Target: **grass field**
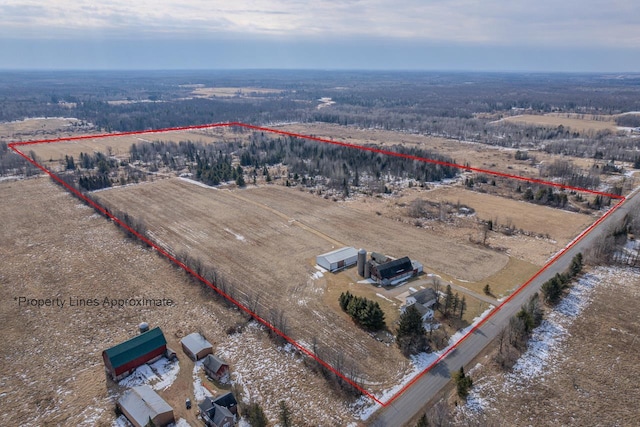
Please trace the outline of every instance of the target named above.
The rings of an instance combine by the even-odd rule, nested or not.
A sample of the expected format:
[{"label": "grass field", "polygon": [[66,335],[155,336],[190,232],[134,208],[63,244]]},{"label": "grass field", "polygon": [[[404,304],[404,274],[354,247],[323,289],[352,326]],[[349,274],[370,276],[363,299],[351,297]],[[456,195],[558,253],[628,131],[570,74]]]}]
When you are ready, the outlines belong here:
[{"label": "grass field", "polygon": [[[629,268],[597,268],[594,273],[597,283],[588,296],[577,297],[587,303],[583,312],[564,329],[555,327],[546,328],[547,334],[553,334],[558,341],[534,353],[538,358],[529,356],[524,372],[505,375],[496,368],[488,357],[481,360],[481,365],[474,375],[474,385],[481,400],[485,419],[480,425],[501,425],[506,418],[512,426],[547,425],[637,425],[637,403],[640,399],[640,391],[635,381],[640,373],[637,354],[640,350],[640,318],[637,307],[640,296],[640,280],[636,270]],[[474,425],[476,414],[463,425]],[[528,372],[538,372],[535,376]]]},{"label": "grass field", "polygon": [[613,117],[600,117],[600,120],[594,120],[595,117],[589,118],[578,118],[574,116],[567,117],[555,114],[535,115],[530,115],[526,114],[517,116],[509,117],[502,119],[502,121],[513,123],[536,125],[556,128],[554,127],[562,126],[576,132],[582,133],[593,132],[604,130],[616,131],[617,127]]},{"label": "grass field", "polygon": [[[5,426],[22,425],[73,425],[112,426],[115,418],[114,400],[122,390],[113,386],[107,387],[101,354],[103,350],[135,335],[139,323],[143,321],[162,328],[171,348],[179,350],[180,372],[172,387],[158,393],[173,407],[176,417],[198,426],[195,410],[184,410],[184,398],[190,395],[193,401],[193,364],[180,350],[179,339],[189,333],[200,330],[216,348],[224,348],[232,370],[245,373],[245,379],[252,382],[250,392],[260,401],[272,422],[277,421],[278,399],[286,399],[294,417],[302,417],[314,425],[345,425],[354,420],[347,402],[337,396],[323,378],[314,374],[302,363],[273,345],[264,333],[252,328],[240,334],[228,335],[226,329],[247,321],[234,310],[228,309],[212,298],[211,294],[154,252],[123,236],[112,223],[97,215],[47,178],[36,178],[28,180],[0,183],[0,216],[4,224],[0,229],[0,279],[5,295],[0,304],[0,335],[7,344],[0,348],[0,424]],[[171,298],[176,306],[155,308],[141,307],[68,307],[69,298],[101,299],[106,298]],[[22,296],[40,298],[58,298],[68,301],[64,307],[19,307],[13,298]]]},{"label": "grass field", "polygon": [[[404,224],[374,215],[369,216],[340,204],[299,191],[280,186],[268,186],[234,191],[205,188],[179,179],[171,179],[143,185],[109,190],[96,193],[101,201],[145,220],[153,238],[177,252],[185,251],[215,266],[236,283],[241,301],[247,301],[259,294],[259,311],[266,313],[275,308],[285,308],[291,335],[302,342],[309,343],[315,338],[327,347],[337,348],[358,362],[367,381],[389,385],[401,374],[397,367],[404,365],[404,360],[396,350],[372,339],[363,331],[353,326],[346,315],[328,307],[324,297],[327,292],[328,280],[324,278],[313,279],[315,256],[343,245],[351,245],[383,252],[396,257],[407,255],[422,262],[434,270],[475,282],[496,274],[509,260],[505,255],[473,246],[452,242],[446,245],[426,231],[417,232]],[[380,356],[393,363],[379,365]],[[371,295],[383,304],[387,303],[386,299]],[[335,316],[344,317],[344,321],[335,322]]]}]

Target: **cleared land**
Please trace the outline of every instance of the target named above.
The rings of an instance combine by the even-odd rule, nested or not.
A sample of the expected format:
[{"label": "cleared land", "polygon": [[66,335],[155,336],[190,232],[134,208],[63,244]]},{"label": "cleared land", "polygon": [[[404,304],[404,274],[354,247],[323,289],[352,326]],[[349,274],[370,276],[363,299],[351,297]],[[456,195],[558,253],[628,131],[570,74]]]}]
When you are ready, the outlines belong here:
[{"label": "cleared land", "polygon": [[209,129],[164,132],[160,134],[147,134],[116,136],[105,138],[86,139],[74,141],[59,142],[22,147],[27,152],[32,149],[46,164],[51,160],[55,162],[64,159],[65,155],[72,156],[77,159],[81,152],[86,153],[102,152],[111,154],[120,158],[128,158],[131,145],[135,143],[158,141],[169,142],[193,141],[194,142],[213,143],[228,140],[234,140],[240,138],[231,128],[211,128]]},{"label": "cleared land", "polygon": [[278,94],[284,91],[279,89],[244,87],[198,87],[193,90],[192,94],[196,97],[208,98],[215,97],[242,97],[272,94]]},{"label": "cleared land", "polygon": [[555,114],[535,115],[526,114],[517,116],[509,117],[502,119],[502,121],[513,123],[536,125],[550,127],[554,127],[562,126],[576,132],[584,133],[591,132],[595,132],[605,130],[616,131],[617,127],[612,117],[602,117],[601,115],[599,120],[594,120],[595,117],[589,118],[577,118],[573,116],[568,117]]},{"label": "cleared land", "polygon": [[598,268],[595,273],[599,281],[588,298],[589,302],[584,310],[567,329],[547,328],[547,333],[560,337],[560,342],[551,342],[546,350],[537,352],[539,359],[531,359],[525,372],[538,372],[532,379],[524,373],[511,374],[511,378],[506,378],[493,367],[488,357],[482,361],[482,367],[474,375],[474,384],[479,389],[478,396],[488,425],[501,425],[506,418],[510,425],[519,426],[540,425],[636,425],[640,392],[636,380],[640,372],[637,355],[640,351],[640,318],[637,307],[640,296],[640,280],[637,269],[625,268]]},{"label": "cleared land", "polygon": [[[500,271],[508,262],[507,256],[485,249],[453,242],[446,245],[426,231],[417,232],[404,224],[374,215],[365,216],[360,212],[307,193],[278,186],[267,186],[236,191],[210,189],[177,178],[143,185],[114,189],[95,193],[101,201],[145,220],[153,237],[177,253],[184,251],[216,267],[237,285],[240,300],[249,304],[258,296],[258,310],[267,316],[271,309],[284,308],[291,335],[309,347],[314,337],[327,348],[337,349],[358,362],[361,373],[366,381],[388,386],[398,379],[406,360],[396,350],[374,340],[365,332],[353,326],[346,314],[329,310],[323,296],[327,291],[327,282],[324,278],[312,279],[316,255],[334,249],[337,244],[368,248],[396,256],[412,256],[437,271],[474,281],[481,280]],[[344,322],[335,322],[336,315],[343,318]],[[379,364],[381,357],[391,363]]]},{"label": "cleared land", "polygon": [[[193,364],[180,350],[179,339],[190,332],[201,331],[218,348],[225,348],[232,371],[245,372],[251,368],[249,392],[258,396],[272,422],[277,421],[278,401],[266,397],[276,395],[287,400],[294,416],[303,415],[308,422],[317,425],[346,425],[353,418],[346,403],[336,395],[322,378],[312,374],[300,361],[274,346],[263,333],[256,334],[251,327],[244,333],[227,336],[227,329],[247,322],[234,310],[226,309],[198,284],[193,284],[187,276],[155,253],[124,237],[112,223],[97,215],[47,178],[37,178],[22,181],[0,182],[0,216],[4,224],[0,229],[0,279],[5,295],[0,305],[0,332],[4,341],[12,344],[0,347],[0,425],[82,425],[111,426],[115,416],[113,409],[118,387],[107,388],[101,354],[103,350],[137,333],[137,324],[143,321],[162,327],[170,347],[179,351],[180,372],[173,385],[160,393],[173,407],[177,417],[197,426],[196,412],[184,410],[184,398],[190,395],[193,401]],[[69,307],[69,298],[101,299],[106,298],[171,298],[177,306],[154,308]],[[67,302],[64,307],[19,307],[13,297],[61,298]],[[283,394],[281,384],[286,384],[290,390]]]}]

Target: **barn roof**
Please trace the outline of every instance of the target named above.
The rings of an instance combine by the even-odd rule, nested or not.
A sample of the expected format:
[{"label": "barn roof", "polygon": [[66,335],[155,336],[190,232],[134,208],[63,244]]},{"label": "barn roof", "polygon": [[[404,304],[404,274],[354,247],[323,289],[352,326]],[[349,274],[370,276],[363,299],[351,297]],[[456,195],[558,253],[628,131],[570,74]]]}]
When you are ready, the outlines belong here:
[{"label": "barn roof", "polygon": [[196,355],[205,349],[212,348],[212,346],[200,333],[194,332],[184,337],[181,341],[182,345],[186,347],[194,355]]},{"label": "barn roof", "polygon": [[166,345],[166,340],[164,335],[160,328],[156,327],[104,351],[110,360],[111,366],[115,369],[148,353],[158,348]]},{"label": "barn roof", "polygon": [[355,248],[351,247],[345,247],[323,254],[322,254],[317,257],[322,257],[326,259],[330,263],[335,263],[339,261],[344,260],[348,258],[357,257],[358,252]]},{"label": "barn roof", "polygon": [[381,279],[388,279],[407,272],[409,271],[413,271],[413,267],[411,262],[408,257],[403,257],[380,265],[376,268]]},{"label": "barn roof", "polygon": [[149,419],[154,420],[157,415],[169,412],[173,412],[172,408],[148,385],[144,385],[134,387],[126,391],[122,397],[118,401],[119,405],[140,425],[148,425]]},{"label": "barn roof", "polygon": [[228,365],[225,361],[218,357],[211,354],[209,354],[204,358],[203,365],[213,372],[217,372],[223,365]]}]

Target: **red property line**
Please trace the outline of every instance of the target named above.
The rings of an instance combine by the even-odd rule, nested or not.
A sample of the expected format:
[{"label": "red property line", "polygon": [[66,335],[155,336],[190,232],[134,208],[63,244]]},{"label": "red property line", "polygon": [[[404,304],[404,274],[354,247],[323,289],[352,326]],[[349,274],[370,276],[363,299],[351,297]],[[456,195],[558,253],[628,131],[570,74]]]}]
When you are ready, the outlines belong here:
[{"label": "red property line", "polygon": [[[619,207],[625,200],[624,196],[560,184],[547,181],[451,163],[380,149],[326,139],[236,122],[231,122],[140,131],[78,136],[32,141],[18,142],[7,144],[10,148],[46,174],[73,194],[152,248],[189,274],[203,283],[299,350],[342,379],[378,404],[384,407],[389,405],[416,382],[426,374],[502,308],[506,304],[544,272],[551,265]],[[68,184],[57,175],[25,154],[16,147],[48,143],[65,142],[123,136],[160,133],[175,131],[205,129],[219,127],[232,127],[234,126],[304,139],[401,158],[455,168],[549,186],[594,194],[621,200],[617,204],[595,222],[548,262],[538,272],[480,321],[460,339],[450,347],[431,364],[418,374],[387,401],[383,402],[297,342],[285,334],[272,324],[220,289],[150,240],[130,227],[99,204],[90,199],[81,192]]]}]

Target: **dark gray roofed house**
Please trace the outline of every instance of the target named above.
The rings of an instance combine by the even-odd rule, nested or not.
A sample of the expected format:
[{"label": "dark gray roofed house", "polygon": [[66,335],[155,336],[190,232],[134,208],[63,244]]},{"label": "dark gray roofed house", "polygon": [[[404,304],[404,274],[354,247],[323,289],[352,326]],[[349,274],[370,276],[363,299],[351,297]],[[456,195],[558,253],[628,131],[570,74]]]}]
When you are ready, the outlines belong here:
[{"label": "dark gray roofed house", "polygon": [[175,420],[172,408],[148,385],[136,386],[126,391],[117,403],[118,407],[129,421],[136,427],[145,427],[151,423],[158,427],[162,427],[175,422]]},{"label": "dark gray roofed house", "polygon": [[414,306],[423,319],[423,323],[427,324],[433,317],[434,313],[432,308],[437,300],[436,292],[430,288],[425,289],[413,293],[406,298],[405,303],[401,308],[402,313],[410,306]]},{"label": "dark gray roofed house", "polygon": [[232,393],[227,393],[215,399],[207,397],[199,404],[200,413],[201,417],[207,426],[212,427],[231,427],[235,425],[237,412],[237,402]]},{"label": "dark gray roofed house", "polygon": [[203,366],[205,371],[208,376],[218,381],[224,382],[228,377],[229,369],[229,365],[223,360],[215,355],[209,354],[204,358],[203,362]]},{"label": "dark gray roofed house", "polygon": [[415,302],[428,308],[431,308],[436,302],[437,298],[435,290],[431,288],[425,288],[427,289],[422,289],[410,295],[410,298],[414,298]]}]

